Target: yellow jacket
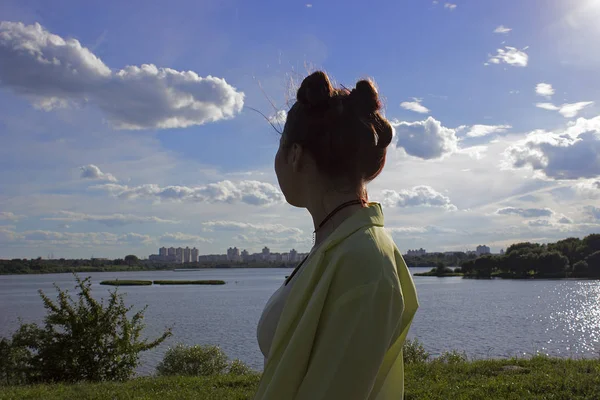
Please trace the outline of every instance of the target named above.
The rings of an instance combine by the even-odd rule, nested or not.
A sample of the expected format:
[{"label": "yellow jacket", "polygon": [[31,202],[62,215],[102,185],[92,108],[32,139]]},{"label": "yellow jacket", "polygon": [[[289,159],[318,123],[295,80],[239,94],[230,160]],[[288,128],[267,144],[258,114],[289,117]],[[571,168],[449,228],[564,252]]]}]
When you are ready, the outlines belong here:
[{"label": "yellow jacket", "polygon": [[371,203],[347,219],[335,230],[307,261],[290,292],[277,327],[266,366],[254,400],[375,400],[402,399],[404,390],[403,345],[418,304],[414,283],[399,250],[383,227],[384,221],[381,206],[377,203]]}]

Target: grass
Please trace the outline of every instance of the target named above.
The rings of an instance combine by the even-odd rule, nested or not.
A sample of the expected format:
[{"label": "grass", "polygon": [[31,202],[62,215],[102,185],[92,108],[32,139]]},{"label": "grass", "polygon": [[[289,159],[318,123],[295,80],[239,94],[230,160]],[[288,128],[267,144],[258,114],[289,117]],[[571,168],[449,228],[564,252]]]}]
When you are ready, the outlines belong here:
[{"label": "grass", "polygon": [[[405,400],[423,399],[438,400],[488,399],[492,400],[543,399],[567,400],[600,399],[600,360],[583,360],[559,359],[537,356],[530,359],[519,359],[464,361],[452,362],[433,361],[422,363],[407,364],[405,370]],[[162,400],[181,399],[251,399],[258,385],[259,375],[234,376],[230,374],[210,377],[144,377],[121,383],[108,382],[96,383],[41,385],[18,387],[5,387],[0,390],[0,399],[158,399]]]},{"label": "grass", "polygon": [[152,283],[159,285],[177,285],[184,284],[205,285],[221,285],[226,283],[222,280],[156,280]]},{"label": "grass", "polygon": [[143,286],[152,285],[152,281],[142,280],[106,280],[99,283],[102,285],[125,286]]}]

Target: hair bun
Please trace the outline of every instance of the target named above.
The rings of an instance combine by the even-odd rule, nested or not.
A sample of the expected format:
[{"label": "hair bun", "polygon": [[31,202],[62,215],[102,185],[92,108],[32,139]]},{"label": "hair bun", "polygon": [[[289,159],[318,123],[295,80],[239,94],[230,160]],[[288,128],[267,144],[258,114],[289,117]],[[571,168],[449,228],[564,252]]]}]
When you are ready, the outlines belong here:
[{"label": "hair bun", "polygon": [[355,110],[360,115],[366,115],[374,113],[380,109],[381,107],[377,90],[372,82],[368,80],[362,80],[357,83],[355,89],[352,90],[350,94]]},{"label": "hair bun", "polygon": [[317,71],[305,78],[297,92],[297,101],[303,105],[313,109],[325,109],[325,108],[333,94],[334,90],[328,77],[323,71]]}]

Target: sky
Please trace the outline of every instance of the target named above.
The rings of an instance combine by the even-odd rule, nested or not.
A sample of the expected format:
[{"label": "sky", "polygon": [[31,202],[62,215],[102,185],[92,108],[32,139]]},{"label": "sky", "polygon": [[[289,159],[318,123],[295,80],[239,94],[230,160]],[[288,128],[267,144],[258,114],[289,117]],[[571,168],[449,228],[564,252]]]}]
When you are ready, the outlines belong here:
[{"label": "sky", "polygon": [[163,246],[197,247],[201,254],[222,254],[231,246],[257,253],[266,245],[273,251],[308,251],[312,244],[312,220],[306,210],[286,205],[272,167],[280,136],[257,111],[281,125],[304,75],[322,68],[338,83],[350,88],[362,77],[375,80],[395,133],[384,172],[368,186],[370,199],[383,205],[386,226],[401,251],[422,247],[429,251],[466,251],[485,243],[495,252],[519,241],[548,242],[600,232],[600,56],[596,46],[600,38],[600,0],[433,1],[429,0],[381,1],[374,6],[365,1],[245,1],[225,0],[152,2],[142,1],[40,1],[2,0],[0,8],[0,258],[57,258],[122,257],[132,253],[145,258]]}]

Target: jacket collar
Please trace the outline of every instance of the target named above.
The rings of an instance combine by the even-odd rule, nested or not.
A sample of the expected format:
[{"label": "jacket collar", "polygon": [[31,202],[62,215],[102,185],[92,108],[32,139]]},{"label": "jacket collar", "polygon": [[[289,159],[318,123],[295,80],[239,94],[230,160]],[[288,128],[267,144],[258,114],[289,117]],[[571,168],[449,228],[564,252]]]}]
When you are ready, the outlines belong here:
[{"label": "jacket collar", "polygon": [[358,230],[367,226],[384,226],[384,219],[381,204],[376,202],[370,202],[367,206],[355,212],[338,226],[322,244],[321,248],[324,252],[333,247]]}]

